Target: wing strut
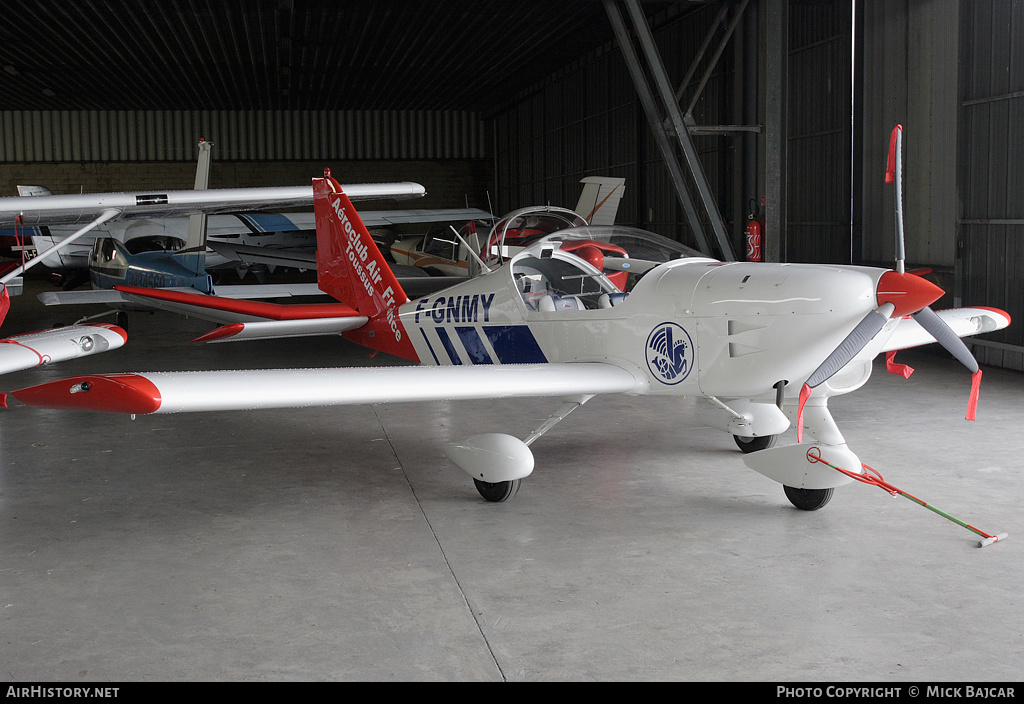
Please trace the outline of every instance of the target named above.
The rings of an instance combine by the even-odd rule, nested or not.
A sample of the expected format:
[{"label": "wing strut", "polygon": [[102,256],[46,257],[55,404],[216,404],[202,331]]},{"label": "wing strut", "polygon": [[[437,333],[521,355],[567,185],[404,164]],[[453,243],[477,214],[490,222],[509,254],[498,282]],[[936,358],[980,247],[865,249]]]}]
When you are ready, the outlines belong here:
[{"label": "wing strut", "polygon": [[99,217],[94,220],[68,237],[62,240],[40,254],[11,271],[0,279],[0,284],[5,284],[54,252],[68,245],[86,233],[103,224],[112,218],[120,214],[121,211],[116,209],[107,209],[102,212]]}]

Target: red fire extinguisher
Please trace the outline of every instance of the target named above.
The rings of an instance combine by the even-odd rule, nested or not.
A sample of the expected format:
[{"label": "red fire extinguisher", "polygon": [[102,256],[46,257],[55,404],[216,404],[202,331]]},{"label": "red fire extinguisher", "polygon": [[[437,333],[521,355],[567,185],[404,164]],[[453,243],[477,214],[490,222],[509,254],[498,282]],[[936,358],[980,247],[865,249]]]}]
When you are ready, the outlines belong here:
[{"label": "red fire extinguisher", "polygon": [[758,262],[762,261],[762,248],[763,220],[759,218],[754,199],[750,199],[750,212],[745,230],[746,242],[746,261],[751,262]]}]

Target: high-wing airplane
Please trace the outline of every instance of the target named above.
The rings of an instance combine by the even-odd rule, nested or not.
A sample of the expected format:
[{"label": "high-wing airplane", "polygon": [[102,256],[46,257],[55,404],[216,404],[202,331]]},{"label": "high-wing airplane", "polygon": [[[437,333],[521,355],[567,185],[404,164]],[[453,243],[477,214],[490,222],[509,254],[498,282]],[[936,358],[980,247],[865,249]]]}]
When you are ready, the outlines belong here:
[{"label": "high-wing airplane", "polygon": [[[781,483],[793,505],[809,511],[826,505],[835,488],[853,480],[823,462],[857,473],[865,471],[839,431],[826,405],[829,397],[854,391],[866,382],[877,354],[936,341],[958,354],[962,336],[995,330],[1010,324],[1006,313],[985,307],[933,312],[928,306],[942,295],[941,289],[914,274],[869,267],[715,261],[644,233],[617,228],[570,228],[532,242],[498,268],[437,293],[411,301],[401,288],[340,185],[327,175],[313,182],[319,286],[340,303],[321,306],[286,306],[133,288],[130,293],[218,311],[234,320],[201,339],[244,339],[278,333],[313,334],[325,327],[359,344],[418,364],[385,367],[107,374],[78,376],[15,391],[13,397],[30,406],[143,414],[418,401],[526,397],[554,399],[553,414],[524,439],[492,431],[447,443],[445,455],[468,474],[485,500],[505,501],[535,467],[530,445],[596,394],[699,397],[707,401],[707,423],[734,436],[749,467]],[[769,449],[795,421],[813,441]],[[618,286],[606,272],[625,273],[628,280]]]},{"label": "high-wing airplane", "polygon": [[[80,282],[87,280],[85,272],[95,260],[95,240],[108,237],[120,244],[104,244],[107,253],[119,250],[118,258],[195,248],[200,231],[203,241],[224,246],[206,251],[205,269],[237,268],[239,259],[230,252],[232,247],[313,252],[317,243],[312,212],[281,214],[254,211],[312,205],[312,190],[308,187],[208,189],[212,143],[200,139],[195,185],[192,191],[143,192],[55,195],[43,186],[19,186],[19,196],[0,198],[0,239],[20,244],[30,240],[41,255],[28,266],[40,263],[51,269],[82,273],[73,280]],[[370,227],[458,221],[491,217],[485,210],[466,208],[376,210],[363,213]],[[420,184],[407,184],[407,191],[389,196],[396,199],[422,197],[425,192]],[[362,184],[351,189],[353,199],[381,197],[365,189],[375,184]]]}]

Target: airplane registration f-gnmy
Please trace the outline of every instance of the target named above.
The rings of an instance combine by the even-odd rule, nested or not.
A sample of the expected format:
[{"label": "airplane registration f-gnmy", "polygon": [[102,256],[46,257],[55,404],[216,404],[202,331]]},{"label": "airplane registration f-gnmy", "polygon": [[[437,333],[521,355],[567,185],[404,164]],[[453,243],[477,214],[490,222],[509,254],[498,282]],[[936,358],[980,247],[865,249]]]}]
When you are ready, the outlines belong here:
[{"label": "airplane registration f-gnmy", "polygon": [[[437,400],[543,397],[558,401],[550,417],[524,439],[493,431],[446,444],[446,456],[472,477],[482,496],[492,502],[508,499],[535,467],[530,445],[596,394],[691,396],[707,400],[704,422],[734,436],[749,467],[783,484],[791,503],[807,511],[823,507],[837,487],[853,480],[828,463],[858,474],[865,471],[836,426],[826,405],[829,397],[854,391],[867,382],[875,355],[937,341],[958,355],[961,336],[992,331],[1009,325],[1009,315],[990,308],[971,308],[934,312],[929,307],[943,291],[917,275],[872,267],[762,263],[721,263],[651,233],[617,226],[568,228],[531,243],[494,270],[415,301],[406,296],[340,185],[328,175],[313,182],[318,248],[318,286],[341,303],[315,306],[281,306],[174,292],[124,288],[124,292],[195,310],[215,311],[210,318],[226,324],[200,339],[215,341],[334,332],[367,347],[401,357],[419,365],[356,368],[144,373],[79,376],[12,392],[19,401],[34,406],[144,414]],[[795,423],[801,435],[796,444],[773,448],[776,438]]]}]

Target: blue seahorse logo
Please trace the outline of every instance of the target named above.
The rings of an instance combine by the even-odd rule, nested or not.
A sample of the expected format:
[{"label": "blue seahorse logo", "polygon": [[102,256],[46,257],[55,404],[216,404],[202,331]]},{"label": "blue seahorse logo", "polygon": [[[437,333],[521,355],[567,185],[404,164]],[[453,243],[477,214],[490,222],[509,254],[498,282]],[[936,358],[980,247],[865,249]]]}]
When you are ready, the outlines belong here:
[{"label": "blue seahorse logo", "polygon": [[646,346],[646,358],[650,372],[657,379],[666,385],[675,385],[687,378],[694,365],[694,356],[692,340],[686,331],[676,323],[662,323],[650,333]]}]

